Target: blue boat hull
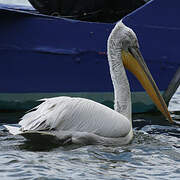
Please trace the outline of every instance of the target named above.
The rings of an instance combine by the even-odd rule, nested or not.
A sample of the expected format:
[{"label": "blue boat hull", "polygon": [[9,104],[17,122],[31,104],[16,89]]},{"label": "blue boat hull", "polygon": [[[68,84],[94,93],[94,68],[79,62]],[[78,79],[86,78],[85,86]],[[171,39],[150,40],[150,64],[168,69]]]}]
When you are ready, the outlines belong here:
[{"label": "blue boat hull", "polygon": [[[111,93],[111,103],[113,103],[113,89],[107,60],[106,47],[108,36],[115,24],[95,23],[58,18],[42,15],[32,11],[14,9],[2,5],[0,8],[0,20],[1,24],[0,33],[1,37],[0,48],[0,80],[1,84],[0,89],[0,109],[26,109],[32,107],[33,103],[28,106],[24,105],[38,98],[57,95],[76,95],[93,99],[93,94],[97,94],[99,98],[104,97],[103,101],[97,100],[102,103],[107,101],[105,94]],[[137,34],[139,40],[142,53],[153,76],[160,90],[164,92],[177,71],[179,66],[179,56],[178,52],[179,48],[177,36],[179,34],[180,24],[172,24],[171,27],[158,16],[156,20],[152,18],[152,12],[163,13],[168,6],[163,8],[157,6],[160,0],[154,0],[124,18],[123,22],[134,30]],[[135,105],[133,107],[133,112],[143,112],[151,110],[153,106],[141,86],[132,74],[127,73],[130,83],[132,93],[132,100]],[[143,102],[142,98],[147,99],[146,103]],[[30,95],[28,100],[25,100],[29,93]],[[165,5],[169,1],[163,1]],[[171,25],[171,17],[168,22]],[[178,11],[176,13],[180,14]]]}]

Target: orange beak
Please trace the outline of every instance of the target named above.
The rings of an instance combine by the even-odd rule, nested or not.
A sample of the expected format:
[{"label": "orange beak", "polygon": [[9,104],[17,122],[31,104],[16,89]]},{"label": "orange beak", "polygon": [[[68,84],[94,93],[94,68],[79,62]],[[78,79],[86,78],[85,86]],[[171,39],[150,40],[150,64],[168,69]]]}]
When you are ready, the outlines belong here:
[{"label": "orange beak", "polygon": [[167,108],[167,106],[162,96],[161,95],[159,90],[143,58],[138,47],[131,47],[130,49],[129,47],[129,52],[122,51],[122,58],[124,66],[131,72],[134,74],[153,101],[157,107],[162,113],[169,121],[171,123],[173,123],[173,121]]}]

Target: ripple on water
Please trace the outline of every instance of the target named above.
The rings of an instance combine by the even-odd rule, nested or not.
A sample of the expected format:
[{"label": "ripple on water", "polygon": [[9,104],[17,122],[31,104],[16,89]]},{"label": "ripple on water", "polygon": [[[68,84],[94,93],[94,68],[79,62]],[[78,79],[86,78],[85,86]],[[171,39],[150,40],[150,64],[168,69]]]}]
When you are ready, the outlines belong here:
[{"label": "ripple on water", "polygon": [[[119,147],[97,146],[89,146],[81,147],[77,146],[57,147],[48,147],[50,146],[43,147],[25,141],[23,137],[17,136],[15,137],[6,132],[2,126],[0,126],[0,174],[1,180],[6,179],[20,180],[23,179],[76,179],[80,180],[83,179],[109,179],[124,179],[134,180],[145,179],[180,179],[180,130],[179,126],[169,125],[162,116],[158,116],[158,114],[141,115],[143,114],[134,116],[134,139],[130,145]],[[175,101],[171,101],[171,106],[178,108],[179,104]],[[179,114],[173,114],[173,119],[180,120]],[[174,98],[176,99],[180,94],[178,93]]]},{"label": "ripple on water", "polygon": [[[177,148],[173,145],[179,143],[179,139],[180,138],[168,135],[168,132],[173,132],[173,128],[176,129],[175,127],[164,127],[156,125],[147,125],[140,131],[135,131],[135,137],[132,143],[126,146],[120,147],[93,146],[77,147],[70,146],[68,147],[60,147],[52,149],[45,149],[42,151],[35,150],[35,152],[32,147],[26,146],[26,142],[20,137],[12,138],[11,135],[0,136],[0,141],[2,149],[0,151],[0,158],[1,162],[0,167],[0,173],[4,179],[35,179],[43,178],[50,179],[157,179],[163,179],[180,178],[179,170],[180,156],[179,148]],[[12,144],[8,150],[7,144],[1,142],[4,141],[8,143],[8,145]],[[163,133],[162,129],[167,129]],[[162,133],[158,133],[158,128],[159,130]]]}]

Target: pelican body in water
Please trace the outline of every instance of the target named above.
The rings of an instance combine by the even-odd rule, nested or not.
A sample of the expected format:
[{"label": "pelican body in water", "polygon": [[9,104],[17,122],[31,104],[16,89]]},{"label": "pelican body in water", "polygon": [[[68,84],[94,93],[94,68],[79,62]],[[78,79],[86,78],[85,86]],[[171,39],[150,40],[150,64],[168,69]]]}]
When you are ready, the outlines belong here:
[{"label": "pelican body in water", "polygon": [[132,122],[131,101],[131,96],[129,84],[124,67],[125,67],[135,75],[158,108],[169,121],[173,122],[167,109],[167,107],[150,73],[146,65],[140,52],[137,38],[134,32],[120,21],[116,25],[112,31],[108,39],[108,59],[112,81],[114,89],[114,110],[107,107],[94,101],[82,98],[60,97],[46,99],[42,99],[43,103],[36,107],[30,112],[24,115],[19,123],[20,127],[5,126],[14,135],[18,134],[24,136],[25,138],[34,140],[38,137],[41,138],[45,137],[47,139],[63,144],[71,143],[87,145],[88,144],[122,145],[127,144],[132,140],[133,136]]}]

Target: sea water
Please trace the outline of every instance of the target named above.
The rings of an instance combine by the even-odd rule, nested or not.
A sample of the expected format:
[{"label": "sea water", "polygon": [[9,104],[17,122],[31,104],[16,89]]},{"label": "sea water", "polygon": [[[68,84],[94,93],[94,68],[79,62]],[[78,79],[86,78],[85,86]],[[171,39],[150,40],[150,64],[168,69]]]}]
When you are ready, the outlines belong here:
[{"label": "sea water", "polygon": [[9,4],[23,5],[25,5],[30,6],[30,2],[29,4],[28,0],[0,0],[0,3]]},{"label": "sea water", "polygon": [[[35,144],[28,142],[21,136],[14,136],[8,133],[2,125],[9,121],[14,122],[18,122],[20,118],[24,113],[20,112],[18,113],[0,113],[0,140],[0,179],[3,180],[43,179],[75,179],[79,180],[110,179],[114,180],[125,179],[134,180],[145,179],[159,179],[167,180],[174,179],[180,179],[180,127],[175,125],[170,125],[161,114],[157,113],[139,114],[133,115],[134,138],[131,144],[124,146],[118,147],[94,145],[86,146],[74,146],[70,145],[63,147],[55,147],[48,145],[48,142],[43,145]],[[170,104],[171,110],[180,110],[180,88],[173,97]],[[173,119],[180,120],[180,115],[178,111],[176,114],[172,114]]]}]

